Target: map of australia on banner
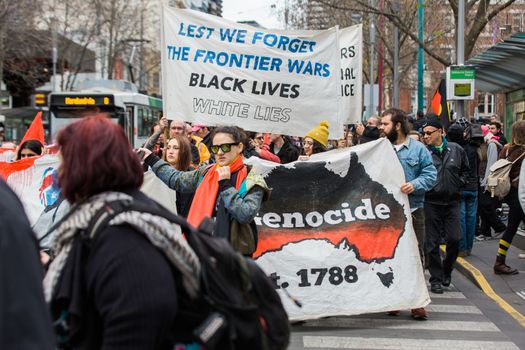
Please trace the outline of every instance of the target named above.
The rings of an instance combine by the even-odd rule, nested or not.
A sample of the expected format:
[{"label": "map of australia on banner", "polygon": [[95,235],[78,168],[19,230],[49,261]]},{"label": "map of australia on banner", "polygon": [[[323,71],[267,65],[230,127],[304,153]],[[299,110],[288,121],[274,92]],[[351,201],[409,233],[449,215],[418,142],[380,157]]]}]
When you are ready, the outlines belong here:
[{"label": "map of australia on banner", "polygon": [[264,270],[276,279],[278,290],[284,288],[303,303],[303,308],[298,308],[281,293],[282,298],[292,319],[309,319],[327,316],[355,314],[421,307],[429,302],[416,240],[412,227],[407,197],[400,192],[399,188],[404,181],[403,171],[389,142],[383,139],[372,143],[316,155],[309,161],[282,165],[256,160],[255,167],[264,175],[268,184],[273,190],[271,199],[264,204],[256,220],[259,233],[259,242],[255,257]]}]

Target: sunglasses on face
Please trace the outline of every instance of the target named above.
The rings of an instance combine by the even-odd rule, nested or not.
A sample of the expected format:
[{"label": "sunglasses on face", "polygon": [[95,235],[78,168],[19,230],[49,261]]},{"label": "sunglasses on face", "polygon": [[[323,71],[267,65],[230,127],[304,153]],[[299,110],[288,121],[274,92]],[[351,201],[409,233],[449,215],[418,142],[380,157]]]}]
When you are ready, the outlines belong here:
[{"label": "sunglasses on face", "polygon": [[426,131],[424,132],[424,136],[429,136],[433,134],[434,133],[440,129],[437,129],[433,131]]},{"label": "sunglasses on face", "polygon": [[226,144],[216,145],[212,145],[210,148],[211,152],[215,154],[217,154],[220,148],[223,152],[223,153],[227,153],[231,151],[231,147],[235,145],[238,145],[238,143],[224,143]]}]

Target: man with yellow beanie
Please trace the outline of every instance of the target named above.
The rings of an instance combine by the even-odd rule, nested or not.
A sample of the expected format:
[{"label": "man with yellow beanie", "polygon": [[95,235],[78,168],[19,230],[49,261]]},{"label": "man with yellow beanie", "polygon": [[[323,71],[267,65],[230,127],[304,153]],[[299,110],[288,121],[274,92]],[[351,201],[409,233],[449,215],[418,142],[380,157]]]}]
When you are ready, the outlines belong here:
[{"label": "man with yellow beanie", "polygon": [[303,140],[303,152],[301,156],[299,156],[299,160],[308,160],[311,155],[313,154],[327,151],[329,132],[329,121],[321,121],[319,125],[311,130],[307,133]]}]

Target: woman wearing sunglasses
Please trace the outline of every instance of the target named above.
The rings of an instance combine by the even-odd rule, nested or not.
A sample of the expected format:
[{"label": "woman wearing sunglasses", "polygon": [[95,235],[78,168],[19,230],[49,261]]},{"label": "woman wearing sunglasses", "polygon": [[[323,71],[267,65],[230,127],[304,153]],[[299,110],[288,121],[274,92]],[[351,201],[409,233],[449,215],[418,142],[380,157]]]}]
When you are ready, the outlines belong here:
[{"label": "woman wearing sunglasses", "polygon": [[175,169],[144,148],[145,155],[144,162],[151,167],[155,174],[172,189],[185,193],[195,193],[188,215],[188,222],[197,227],[205,217],[211,217],[215,219],[214,235],[228,239],[232,244],[232,228],[237,228],[241,225],[249,225],[253,236],[250,249],[241,251],[246,255],[251,255],[256,248],[257,236],[255,224],[253,220],[261,205],[263,198],[268,192],[268,188],[263,178],[244,165],[243,158],[243,148],[244,133],[241,129],[231,126],[224,126],[213,129],[211,151],[215,155],[216,163],[202,169],[186,172]]}]

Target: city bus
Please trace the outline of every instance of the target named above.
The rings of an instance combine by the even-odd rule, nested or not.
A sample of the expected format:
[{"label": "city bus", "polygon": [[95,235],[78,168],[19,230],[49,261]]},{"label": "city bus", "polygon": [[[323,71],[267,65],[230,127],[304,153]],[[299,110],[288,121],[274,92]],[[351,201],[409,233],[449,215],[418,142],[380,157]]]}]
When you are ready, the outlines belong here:
[{"label": "city bus", "polygon": [[49,99],[49,127],[51,140],[55,140],[58,130],[80,118],[88,111],[96,111],[108,114],[111,119],[122,126],[133,148],[141,147],[150,135],[152,126],[160,119],[162,112],[162,100],[158,98],[139,93],[134,85],[121,81],[100,81],[87,88],[72,92],[61,92],[51,93]]}]

